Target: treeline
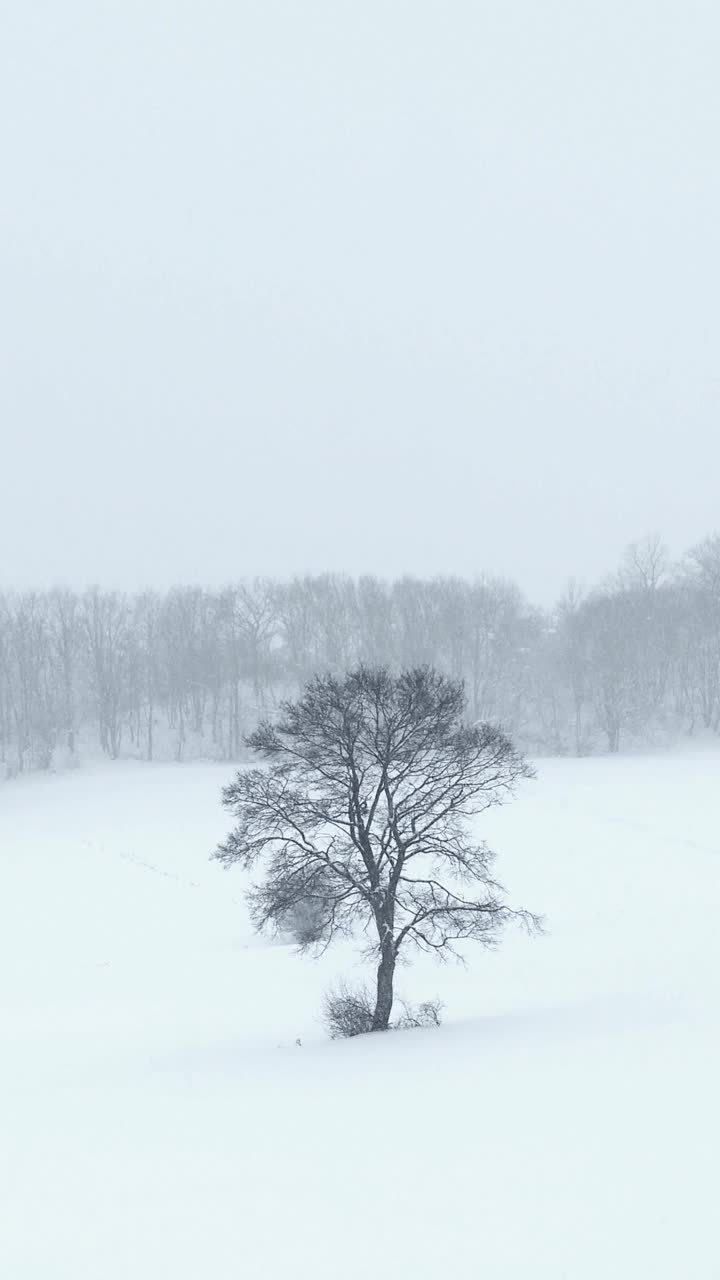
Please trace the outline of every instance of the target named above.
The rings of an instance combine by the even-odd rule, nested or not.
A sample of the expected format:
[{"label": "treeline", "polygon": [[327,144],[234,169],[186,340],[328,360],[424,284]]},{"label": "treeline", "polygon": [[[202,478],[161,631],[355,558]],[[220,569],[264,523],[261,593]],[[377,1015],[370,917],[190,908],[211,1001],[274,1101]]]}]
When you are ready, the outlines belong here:
[{"label": "treeline", "polygon": [[0,759],[7,774],[66,764],[98,748],[109,757],[242,759],[244,738],[256,721],[317,671],[343,671],[359,663],[400,667],[430,664],[465,681],[471,719],[498,721],[529,751],[581,755],[720,727],[720,537],[713,537],[690,552],[679,565],[670,565],[659,541],[652,537],[630,548],[619,572],[587,595],[572,586],[551,612],[532,608],[513,584],[492,579],[406,578],[390,583],[370,577],[314,576],[283,582],[249,580],[216,592],[193,587],[133,595],[101,590],[10,593],[0,596]]}]

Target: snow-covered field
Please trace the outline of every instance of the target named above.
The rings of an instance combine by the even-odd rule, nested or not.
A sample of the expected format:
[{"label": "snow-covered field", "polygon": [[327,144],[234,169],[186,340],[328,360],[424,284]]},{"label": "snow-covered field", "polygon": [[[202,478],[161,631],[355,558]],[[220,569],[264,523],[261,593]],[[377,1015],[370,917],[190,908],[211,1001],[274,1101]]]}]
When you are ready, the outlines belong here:
[{"label": "snow-covered field", "polygon": [[0,1276],[9,1280],[419,1280],[431,1277],[542,1280],[702,1280],[720,1277],[720,1245],[716,1225],[720,1138],[720,754],[696,753],[642,758],[541,762],[538,779],[485,825],[513,901],[546,914],[548,935],[538,941],[511,934],[497,954],[468,950],[468,969],[422,962],[400,973],[401,994],[446,1000],[443,1028],[329,1043],[317,1021],[322,991],[335,975],[359,976],[349,948],[315,961],[253,936],[242,903],[243,877],[207,860],[226,823],[217,795],[230,770],[215,766],[114,765],[0,786],[0,1099]]}]

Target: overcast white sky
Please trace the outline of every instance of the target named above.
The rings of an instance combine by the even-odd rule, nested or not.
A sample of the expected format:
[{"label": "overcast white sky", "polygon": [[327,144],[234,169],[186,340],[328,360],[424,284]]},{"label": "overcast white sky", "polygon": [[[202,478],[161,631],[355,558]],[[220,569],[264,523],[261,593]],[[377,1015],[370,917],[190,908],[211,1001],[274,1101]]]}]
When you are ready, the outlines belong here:
[{"label": "overcast white sky", "polygon": [[2,585],[103,584],[129,587],[325,569],[388,574],[489,571],[512,576],[535,599],[549,599],[571,574],[588,582],[610,569],[629,540],[659,529],[676,553],[720,525],[720,9],[715,0],[407,0],[113,0],[3,0],[0,46],[0,344],[0,540]]}]

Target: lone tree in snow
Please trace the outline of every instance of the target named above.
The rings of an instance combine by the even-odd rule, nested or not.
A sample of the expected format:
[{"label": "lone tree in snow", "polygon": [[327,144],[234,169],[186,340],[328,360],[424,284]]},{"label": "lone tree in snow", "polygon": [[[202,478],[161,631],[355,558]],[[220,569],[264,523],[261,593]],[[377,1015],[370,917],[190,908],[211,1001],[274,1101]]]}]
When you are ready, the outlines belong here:
[{"label": "lone tree in snow", "polygon": [[494,855],[469,829],[470,818],[504,801],[518,780],[532,773],[500,728],[485,724],[468,727],[463,721],[465,698],[462,684],[425,667],[394,675],[385,670],[359,669],[342,678],[321,675],[308,684],[299,701],[283,703],[278,723],[263,722],[247,741],[267,766],[240,772],[223,793],[223,802],[238,824],[214,855],[222,862],[251,868],[263,858],[263,879],[249,894],[256,925],[282,927],[301,914],[306,922],[301,944],[326,946],[337,936],[360,926],[371,940],[370,952],[379,959],[372,1030],[387,1030],[392,1009],[394,973],[399,954],[413,947],[443,955],[456,952],[456,944],[470,938],[492,947],[506,921],[514,917],[531,930],[539,925],[536,916],[506,906],[502,886],[490,875]]}]

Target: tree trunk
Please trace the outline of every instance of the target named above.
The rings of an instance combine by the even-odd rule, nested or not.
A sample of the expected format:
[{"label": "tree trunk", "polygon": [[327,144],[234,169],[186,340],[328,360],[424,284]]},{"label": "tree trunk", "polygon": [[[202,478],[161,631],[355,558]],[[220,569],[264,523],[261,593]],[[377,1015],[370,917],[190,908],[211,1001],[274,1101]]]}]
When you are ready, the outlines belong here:
[{"label": "tree trunk", "polygon": [[384,1031],[388,1029],[393,1002],[393,985],[396,960],[395,949],[391,936],[389,941],[383,945],[380,964],[377,973],[377,995],[372,1027],[372,1031]]},{"label": "tree trunk", "polygon": [[576,702],[575,711],[575,754],[579,759],[583,754],[582,718],[580,706]]}]

